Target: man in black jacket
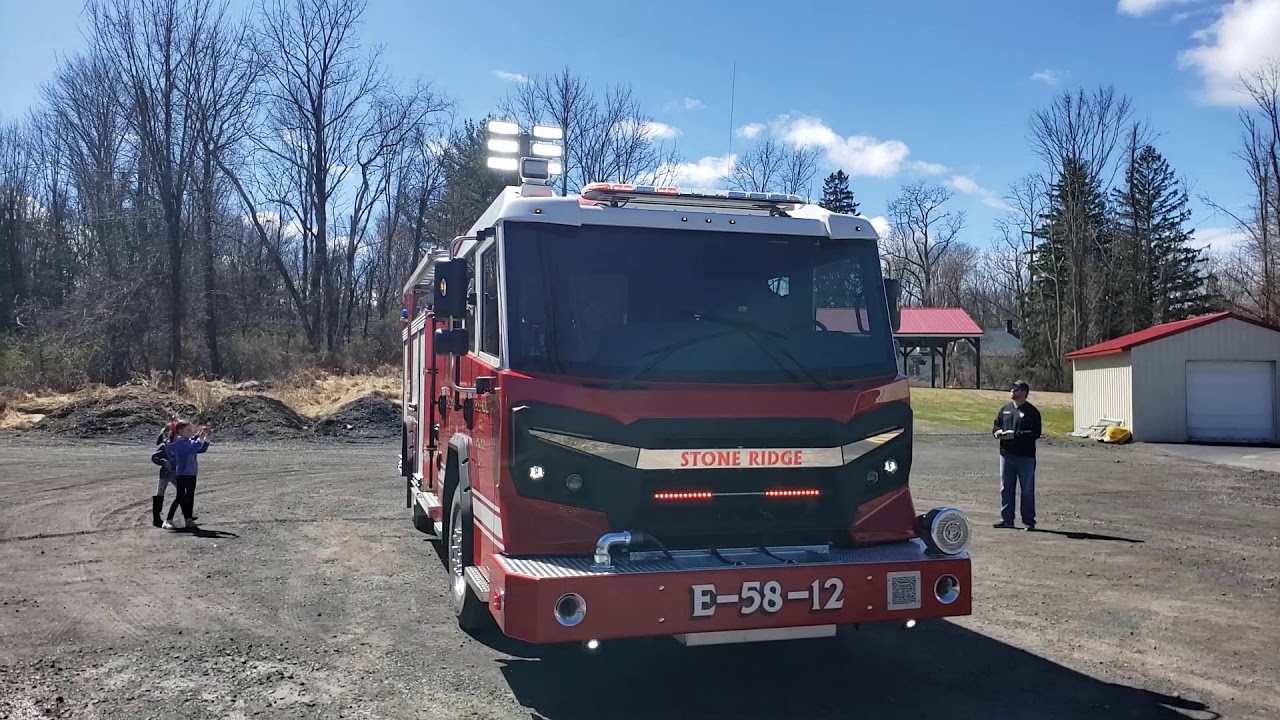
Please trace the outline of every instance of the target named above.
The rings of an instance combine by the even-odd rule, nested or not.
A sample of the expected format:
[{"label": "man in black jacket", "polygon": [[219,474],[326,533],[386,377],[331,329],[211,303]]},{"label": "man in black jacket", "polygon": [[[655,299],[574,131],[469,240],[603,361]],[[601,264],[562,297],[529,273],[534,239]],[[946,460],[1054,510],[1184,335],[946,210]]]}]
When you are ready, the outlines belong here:
[{"label": "man in black jacket", "polygon": [[1021,490],[1021,516],[1027,531],[1034,530],[1036,525],[1035,502],[1036,440],[1041,437],[1041,416],[1037,408],[1027,401],[1030,386],[1022,380],[1011,384],[1011,402],[1002,407],[994,419],[992,435],[999,440],[1001,492],[1001,522],[994,524],[995,528],[1013,528],[1015,495],[1019,486]]}]

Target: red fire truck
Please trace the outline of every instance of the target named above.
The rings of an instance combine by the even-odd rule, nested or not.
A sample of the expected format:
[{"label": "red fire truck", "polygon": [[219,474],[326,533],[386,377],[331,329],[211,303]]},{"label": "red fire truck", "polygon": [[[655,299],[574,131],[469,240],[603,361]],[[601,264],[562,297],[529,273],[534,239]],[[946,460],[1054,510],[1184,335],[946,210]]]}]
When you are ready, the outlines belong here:
[{"label": "red fire truck", "polygon": [[876,233],[866,218],[829,212],[791,195],[596,183],[567,198],[553,193],[549,161],[523,156],[516,164],[521,182],[505,189],[466,234],[416,268],[404,290],[404,422],[400,466],[416,528],[438,539],[450,575],[453,610],[464,629],[495,625],[508,636],[534,643],[584,642],[591,648],[608,639],[667,635],[689,645],[828,636],[842,625],[881,622],[905,623],[971,613],[969,524],[963,511],[948,506],[917,513],[910,494],[913,424],[907,381],[898,368],[893,334],[899,318],[898,283],[882,275]]}]

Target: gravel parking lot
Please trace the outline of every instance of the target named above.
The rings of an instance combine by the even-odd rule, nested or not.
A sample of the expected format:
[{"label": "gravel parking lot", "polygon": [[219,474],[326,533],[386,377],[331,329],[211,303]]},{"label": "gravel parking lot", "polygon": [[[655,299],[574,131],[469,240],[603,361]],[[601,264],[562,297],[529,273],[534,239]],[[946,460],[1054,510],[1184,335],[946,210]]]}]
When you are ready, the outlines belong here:
[{"label": "gravel parking lot", "polygon": [[149,509],[155,474],[146,447],[9,437],[0,445],[0,718],[403,717],[448,718],[888,718],[939,715],[951,718],[1280,718],[1280,578],[1280,475],[1202,464],[1139,446],[1113,448],[1062,439],[1042,446],[1039,495],[1042,533],[992,530],[998,502],[993,441],[978,435],[920,437],[912,481],[918,508],[956,503],[974,520],[975,614],[957,622],[924,623],[915,629],[869,627],[835,640],[688,650],[667,642],[626,642],[587,657],[576,646],[544,649],[468,636],[457,629],[446,606],[444,570],[430,540],[413,530],[395,468],[396,443],[217,444],[202,459],[196,504],[202,527],[198,533],[174,533],[150,527]]}]

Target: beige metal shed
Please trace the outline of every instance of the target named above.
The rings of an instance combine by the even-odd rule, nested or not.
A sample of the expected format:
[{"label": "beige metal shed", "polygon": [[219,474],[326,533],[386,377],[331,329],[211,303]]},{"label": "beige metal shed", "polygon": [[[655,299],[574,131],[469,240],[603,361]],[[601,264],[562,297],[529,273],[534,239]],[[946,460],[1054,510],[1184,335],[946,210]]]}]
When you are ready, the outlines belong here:
[{"label": "beige metal shed", "polygon": [[1066,354],[1073,365],[1074,423],[1077,429],[1091,426],[1103,419],[1120,420],[1137,441],[1179,443],[1280,443],[1280,329],[1227,311],[1157,326]]}]

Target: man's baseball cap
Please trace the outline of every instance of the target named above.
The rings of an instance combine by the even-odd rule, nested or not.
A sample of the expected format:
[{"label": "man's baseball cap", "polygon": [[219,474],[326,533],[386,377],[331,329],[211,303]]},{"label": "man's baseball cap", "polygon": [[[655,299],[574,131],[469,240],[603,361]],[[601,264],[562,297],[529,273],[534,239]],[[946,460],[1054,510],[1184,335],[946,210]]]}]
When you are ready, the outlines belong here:
[{"label": "man's baseball cap", "polygon": [[1020,380],[1012,382],[1009,389],[1014,390],[1020,390],[1024,392],[1030,392],[1030,386],[1026,381]]}]

